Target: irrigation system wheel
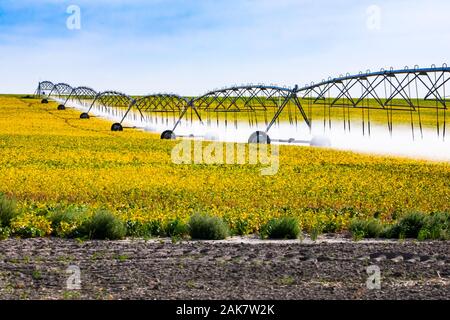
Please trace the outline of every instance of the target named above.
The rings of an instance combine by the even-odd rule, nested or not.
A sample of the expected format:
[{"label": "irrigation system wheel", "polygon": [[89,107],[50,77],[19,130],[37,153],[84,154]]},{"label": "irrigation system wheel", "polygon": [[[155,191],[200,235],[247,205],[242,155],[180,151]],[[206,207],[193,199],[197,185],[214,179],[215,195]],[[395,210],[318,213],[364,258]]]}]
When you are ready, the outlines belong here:
[{"label": "irrigation system wheel", "polygon": [[169,140],[173,140],[177,138],[176,137],[175,133],[171,130],[168,130],[164,131],[161,135],[161,139]]},{"label": "irrigation system wheel", "polygon": [[56,109],[61,110],[65,110],[66,109],[64,105],[62,104],[58,105],[58,108]]},{"label": "irrigation system wheel", "polygon": [[270,144],[271,142],[271,140],[267,133],[263,131],[257,131],[253,133],[252,133],[249,138],[248,141],[249,143],[266,144]]},{"label": "irrigation system wheel", "polygon": [[123,131],[123,126],[119,123],[114,123],[111,128],[111,131]]},{"label": "irrigation system wheel", "polygon": [[44,104],[48,104],[48,100],[44,98],[44,99],[41,100],[41,103]]},{"label": "irrigation system wheel", "polygon": [[88,113],[83,113],[80,115],[80,119],[89,119],[90,118]]}]

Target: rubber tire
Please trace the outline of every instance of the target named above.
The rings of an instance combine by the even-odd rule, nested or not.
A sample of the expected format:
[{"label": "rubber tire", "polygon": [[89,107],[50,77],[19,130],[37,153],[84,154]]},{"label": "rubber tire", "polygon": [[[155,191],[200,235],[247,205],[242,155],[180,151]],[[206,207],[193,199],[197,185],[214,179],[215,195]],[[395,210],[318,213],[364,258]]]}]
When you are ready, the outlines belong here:
[{"label": "rubber tire", "polygon": [[176,138],[176,136],[173,131],[169,130],[164,131],[161,135],[161,139],[166,140],[175,140]]},{"label": "rubber tire", "polygon": [[66,109],[65,106],[61,104],[60,106],[59,104],[57,109],[60,110],[65,110]]},{"label": "rubber tire", "polygon": [[44,99],[41,100],[41,103],[44,104],[48,104],[48,100],[44,98]]},{"label": "rubber tire", "polygon": [[80,115],[80,119],[89,119],[90,118],[88,113],[83,113]]},{"label": "rubber tire", "polygon": [[271,144],[271,140],[267,133],[263,131],[257,131],[253,133],[249,136],[248,143],[267,144]]},{"label": "rubber tire", "polygon": [[123,126],[119,123],[114,123],[111,128],[111,131],[123,131]]}]

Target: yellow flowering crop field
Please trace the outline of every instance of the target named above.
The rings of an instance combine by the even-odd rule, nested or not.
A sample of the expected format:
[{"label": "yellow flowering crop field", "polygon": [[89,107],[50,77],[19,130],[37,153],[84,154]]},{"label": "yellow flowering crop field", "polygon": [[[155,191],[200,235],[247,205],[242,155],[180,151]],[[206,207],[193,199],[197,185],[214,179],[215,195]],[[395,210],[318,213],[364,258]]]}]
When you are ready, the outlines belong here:
[{"label": "yellow flowering crop field", "polygon": [[286,215],[297,216],[303,229],[307,231],[317,228],[324,231],[341,231],[346,229],[352,217],[378,217],[387,223],[404,212],[419,211],[426,213],[450,210],[450,165],[446,163],[367,155],[332,150],[293,146],[280,146],[279,172],[272,176],[260,176],[260,167],[251,164],[241,165],[174,164],[171,159],[171,152],[177,141],[160,140],[158,135],[131,129],[120,132],[110,132],[111,123],[101,119],[79,120],[79,111],[69,109],[62,111],[56,110],[56,103],[42,104],[36,99],[26,99],[14,96],[0,96],[0,192],[17,200],[22,216],[15,224],[33,224],[50,234],[52,228],[42,213],[54,206],[84,205],[93,208],[106,207],[125,221],[149,222],[154,221],[166,222],[178,217],[184,221],[195,212],[206,212],[223,217],[234,228],[239,227],[246,233],[257,232],[261,226],[271,218]]}]

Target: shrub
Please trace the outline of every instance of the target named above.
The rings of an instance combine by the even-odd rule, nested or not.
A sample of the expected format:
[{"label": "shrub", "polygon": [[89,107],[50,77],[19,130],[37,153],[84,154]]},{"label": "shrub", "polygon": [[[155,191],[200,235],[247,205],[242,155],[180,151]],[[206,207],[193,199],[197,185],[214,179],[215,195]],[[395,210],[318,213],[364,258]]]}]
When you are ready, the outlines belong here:
[{"label": "shrub", "polygon": [[23,238],[27,238],[42,237],[50,235],[52,231],[51,224],[45,217],[30,213],[21,215],[14,219],[11,223],[11,234]]},{"label": "shrub", "polygon": [[134,237],[138,237],[149,238],[153,236],[163,236],[165,235],[163,226],[161,222],[157,220],[153,220],[149,222],[143,223],[139,221],[128,220],[126,224],[127,232],[127,236]]},{"label": "shrub", "polygon": [[164,227],[164,231],[163,234],[169,237],[176,238],[183,238],[189,234],[189,229],[187,224],[183,222],[180,218],[177,217],[177,218],[173,220],[168,222]]},{"label": "shrub", "polygon": [[137,221],[130,220],[126,221],[126,228],[127,230],[126,235],[132,237],[143,237],[147,236],[147,230],[145,230],[144,224],[138,221]]},{"label": "shrub", "polygon": [[322,227],[319,225],[314,225],[310,230],[310,234],[311,240],[316,241],[318,239],[319,235],[321,235],[323,231]]},{"label": "shrub", "polygon": [[161,221],[155,220],[149,222],[144,225],[146,230],[149,232],[150,236],[159,236],[163,234],[163,227]]},{"label": "shrub", "polygon": [[383,232],[383,227],[379,220],[376,219],[364,220],[356,218],[352,220],[350,224],[349,229],[354,239],[356,240],[364,238],[378,238]]},{"label": "shrub", "polygon": [[436,213],[428,215],[416,212],[408,214],[400,219],[398,222],[386,228],[383,234],[384,237],[389,238],[416,238],[420,240],[432,239],[437,240],[446,240],[450,239],[450,213]]},{"label": "shrub", "polygon": [[226,223],[220,218],[215,216],[211,216],[206,214],[200,214],[198,213],[191,216],[188,224],[190,237],[194,239],[211,240],[219,240],[227,238],[229,234],[229,229]]},{"label": "shrub", "polygon": [[353,219],[350,223],[349,230],[351,232],[352,236],[355,241],[360,240],[366,237],[367,222],[364,220],[356,218],[357,219]]},{"label": "shrub", "polygon": [[418,239],[421,240],[431,239],[436,240],[450,240],[450,213],[435,213],[428,216],[424,219],[424,225],[420,231],[418,235]]},{"label": "shrub", "polygon": [[11,225],[11,221],[19,214],[16,208],[16,204],[14,200],[9,199],[5,196],[2,194],[0,194],[0,227],[10,227]]},{"label": "shrub", "polygon": [[262,238],[279,239],[297,239],[301,231],[297,219],[290,217],[283,217],[277,218],[272,219],[266,224],[261,228],[260,234]]},{"label": "shrub", "polygon": [[9,227],[1,227],[0,225],[0,240],[4,240],[10,237],[10,235],[11,231]]},{"label": "shrub", "polygon": [[232,231],[234,235],[235,234],[241,236],[243,236],[250,233],[250,224],[248,220],[238,219],[235,223],[235,225]]},{"label": "shrub", "polygon": [[416,212],[412,212],[402,217],[398,222],[387,228],[384,232],[384,236],[387,238],[418,238],[418,236],[425,223],[425,215],[421,213]]},{"label": "shrub", "polygon": [[52,231],[52,235],[60,237],[74,238],[80,236],[78,228],[86,217],[86,208],[80,207],[71,206],[66,208],[57,208],[49,214],[49,219],[51,223]]},{"label": "shrub", "polygon": [[417,238],[421,229],[424,227],[425,221],[425,215],[417,212],[413,212],[408,214],[401,218],[398,224],[399,234],[400,237],[411,238]]},{"label": "shrub", "polygon": [[370,238],[377,238],[381,235],[383,231],[383,227],[379,220],[375,219],[371,219],[367,221],[366,226],[366,236]]},{"label": "shrub", "polygon": [[366,224],[366,229],[365,234],[366,232],[366,237],[371,238],[378,238],[383,231],[383,227],[379,220],[375,219],[370,219]]},{"label": "shrub", "polygon": [[392,239],[397,238],[397,240],[400,236],[400,229],[398,223],[394,223],[396,224],[385,226],[380,236],[382,238]]},{"label": "shrub", "polygon": [[114,240],[123,239],[126,235],[127,230],[125,224],[117,217],[107,210],[101,209],[96,211],[93,216],[89,219],[85,220],[77,230],[79,235],[83,237],[84,236],[90,239],[102,239]]},{"label": "shrub", "polygon": [[144,237],[148,235],[148,232],[145,227],[144,224],[138,221],[128,220],[126,223],[126,227],[127,231],[126,235],[132,237]]}]

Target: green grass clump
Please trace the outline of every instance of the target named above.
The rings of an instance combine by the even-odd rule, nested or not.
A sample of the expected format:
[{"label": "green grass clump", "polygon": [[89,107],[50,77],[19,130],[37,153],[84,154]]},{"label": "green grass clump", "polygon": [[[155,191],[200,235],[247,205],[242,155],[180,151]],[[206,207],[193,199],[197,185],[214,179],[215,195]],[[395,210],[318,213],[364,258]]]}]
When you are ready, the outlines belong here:
[{"label": "green grass clump", "polygon": [[17,211],[16,202],[13,200],[8,198],[2,194],[0,194],[0,227],[8,228],[11,226],[11,222],[14,218],[18,216],[19,212]]},{"label": "green grass clump", "polygon": [[190,217],[189,221],[188,226],[189,233],[192,239],[207,240],[221,240],[227,238],[229,234],[229,228],[227,224],[220,218],[215,216],[211,216],[207,214],[202,214],[196,213]]},{"label": "green grass clump", "polygon": [[162,235],[168,236],[168,237],[180,239],[186,237],[189,233],[189,226],[179,218],[175,218],[175,219],[165,224]]},{"label": "green grass clump", "polygon": [[419,234],[421,230],[425,225],[426,215],[422,213],[417,212],[413,212],[407,214],[400,218],[397,222],[390,226],[386,227],[382,235],[380,235],[384,238],[394,238],[398,239],[411,238],[418,238]]},{"label": "green grass clump", "polygon": [[443,212],[440,213],[426,214],[418,212],[411,212],[402,217],[392,225],[383,226],[379,220],[375,219],[368,220],[354,219],[350,224],[349,229],[354,239],[357,240],[364,238],[380,238],[399,239],[412,238],[420,240],[450,240],[450,213]]},{"label": "green grass clump", "polygon": [[276,218],[272,219],[261,228],[260,234],[262,238],[277,239],[297,239],[301,231],[297,219],[290,217],[282,217],[280,218]]},{"label": "green grass clump", "polygon": [[413,212],[406,215],[400,219],[391,232],[391,237],[406,238],[417,238],[421,229],[425,226],[425,215],[421,213],[417,212]]},{"label": "green grass clump", "polygon": [[82,237],[85,237],[89,239],[94,239],[105,240],[103,239],[114,240],[122,239],[126,236],[127,230],[125,224],[116,216],[107,210],[101,209],[96,211],[93,216],[89,219],[85,220],[77,230],[78,234]]},{"label": "green grass clump", "polygon": [[418,237],[419,240],[424,240],[428,239],[435,240],[450,240],[450,213],[435,213],[430,215],[425,218],[424,225],[419,232]]},{"label": "green grass clump", "polygon": [[87,207],[68,206],[70,207],[58,207],[56,208],[48,214],[48,218],[51,223],[52,231],[52,235],[63,238],[73,238],[77,237],[82,236],[79,228],[83,222],[86,218],[87,214]]},{"label": "green grass clump", "polygon": [[153,237],[157,237],[163,235],[165,235],[163,225],[161,221],[155,220],[143,223],[143,222],[131,220],[126,221],[127,236],[138,238],[142,238],[147,239]]},{"label": "green grass clump", "polygon": [[383,232],[383,227],[379,220],[375,219],[365,220],[356,218],[351,221],[349,228],[354,240],[359,240],[365,238],[377,238],[381,236]]}]

